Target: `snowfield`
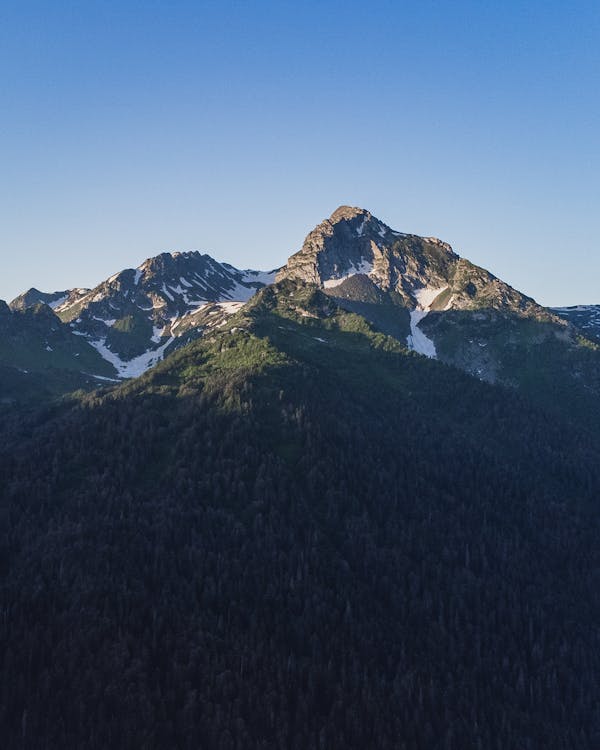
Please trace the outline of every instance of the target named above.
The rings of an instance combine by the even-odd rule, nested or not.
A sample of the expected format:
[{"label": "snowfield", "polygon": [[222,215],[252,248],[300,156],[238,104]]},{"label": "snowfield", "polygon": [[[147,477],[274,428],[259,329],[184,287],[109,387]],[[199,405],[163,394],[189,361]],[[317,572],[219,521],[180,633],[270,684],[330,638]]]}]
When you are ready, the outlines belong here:
[{"label": "snowfield", "polygon": [[410,312],[410,328],[411,332],[407,338],[407,344],[410,349],[430,358],[436,358],[437,354],[434,342],[425,335],[423,331],[419,328],[419,324],[427,315],[433,302],[448,286],[438,288],[422,288],[414,291],[413,294],[417,301],[417,308]]},{"label": "snowfield", "polygon": [[138,356],[128,361],[124,361],[107,347],[105,339],[97,340],[89,340],[90,345],[94,347],[104,359],[111,363],[117,371],[120,378],[126,379],[140,376],[150,368],[162,360],[164,353],[167,348],[176,338],[170,337],[164,344],[157,348],[149,350]]}]

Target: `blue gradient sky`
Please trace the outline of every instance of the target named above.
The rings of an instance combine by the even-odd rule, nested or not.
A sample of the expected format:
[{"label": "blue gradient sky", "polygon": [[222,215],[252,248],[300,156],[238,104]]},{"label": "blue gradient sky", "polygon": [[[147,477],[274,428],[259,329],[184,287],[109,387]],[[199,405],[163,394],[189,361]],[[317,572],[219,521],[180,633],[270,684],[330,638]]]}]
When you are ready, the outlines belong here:
[{"label": "blue gradient sky", "polygon": [[3,0],[0,6],[0,297],[9,299],[31,285],[47,290],[91,285],[160,251],[200,249],[239,266],[274,267],[299,247],[308,230],[342,203],[364,206],[398,230],[442,237],[461,253],[546,304],[600,303],[600,3],[596,2],[335,2],[95,2]]}]

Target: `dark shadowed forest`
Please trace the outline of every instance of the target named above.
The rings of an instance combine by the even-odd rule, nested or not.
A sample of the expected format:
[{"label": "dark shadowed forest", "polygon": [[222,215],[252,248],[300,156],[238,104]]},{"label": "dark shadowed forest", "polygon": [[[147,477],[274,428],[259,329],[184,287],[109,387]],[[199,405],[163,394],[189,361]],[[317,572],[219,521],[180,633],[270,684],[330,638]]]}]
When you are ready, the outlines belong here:
[{"label": "dark shadowed forest", "polygon": [[44,411],[4,415],[1,437],[1,735],[4,748],[290,748],[390,748],[408,750],[598,748],[600,741],[598,690],[600,598],[598,506],[600,451],[598,437],[533,406],[513,392],[484,384],[455,370],[409,353],[347,316],[345,324],[314,336],[316,329],[269,314],[255,321],[254,332],[241,329],[190,345],[141,378],[111,391],[79,396]]}]

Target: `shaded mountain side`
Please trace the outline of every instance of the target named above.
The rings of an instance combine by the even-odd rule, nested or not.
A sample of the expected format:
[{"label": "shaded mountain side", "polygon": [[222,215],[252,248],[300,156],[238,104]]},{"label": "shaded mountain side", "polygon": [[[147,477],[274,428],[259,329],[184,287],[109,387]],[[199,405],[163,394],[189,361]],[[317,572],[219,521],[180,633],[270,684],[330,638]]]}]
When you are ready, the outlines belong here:
[{"label": "shaded mountain side", "polygon": [[591,338],[597,343],[600,343],[600,305],[578,305],[568,307],[552,308],[553,313],[564,319],[581,330],[586,337]]},{"label": "shaded mountain side", "polygon": [[393,291],[382,291],[366,274],[354,274],[333,288],[323,290],[328,296],[332,297],[341,308],[362,316],[375,325],[379,331],[394,337],[404,344],[410,334],[410,314],[408,309],[404,306],[398,293]]},{"label": "shaded mountain side", "polygon": [[[517,389],[538,404],[594,427],[600,424],[600,338],[596,339],[589,326],[581,330],[574,326],[557,325],[554,321],[534,318],[492,308],[482,308],[476,311],[453,310],[431,311],[419,318],[418,327],[439,361],[456,367],[481,380]],[[355,275],[335,288],[322,290],[344,309],[362,315],[379,330],[409,345],[414,327],[409,310],[397,304],[394,293],[372,294],[369,286],[375,287],[365,275]]]},{"label": "shaded mountain side", "polygon": [[264,290],[223,328],[182,349],[138,379],[61,406],[43,420],[25,420],[0,434],[1,507],[6,533],[0,539],[4,586],[0,589],[1,729],[5,747],[382,748],[463,750],[470,747],[596,748],[600,740],[597,700],[600,553],[597,502],[600,485],[599,436],[549,417],[520,396],[411,353],[314,287],[286,284]]},{"label": "shaded mountain side", "polygon": [[[562,420],[577,424],[594,433],[600,431],[600,348],[574,328],[495,309],[482,309],[478,311],[451,310],[430,312],[420,323],[424,333],[435,345],[438,360],[466,372],[478,379],[516,390],[533,403]],[[262,292],[241,311],[248,313],[257,305],[264,306],[269,298],[281,314],[302,317],[305,322],[327,327],[329,318],[337,308],[360,315],[370,322],[373,329],[394,337],[404,346],[411,327],[410,315],[406,308],[396,305],[396,293],[380,291],[365,275],[354,275],[334,289],[321,289],[315,285],[291,281],[283,281]]]},{"label": "shaded mountain side", "polygon": [[81,337],[77,336],[66,326],[60,320],[46,304],[38,303],[31,307],[10,309],[5,303],[0,303],[0,403],[4,406],[19,406],[55,398],[79,388],[93,389],[106,380],[116,379],[116,370],[107,362]]},{"label": "shaded mountain side", "polygon": [[483,309],[474,314],[461,311],[431,312],[420,324],[422,330],[435,344],[437,357],[441,361],[455,366],[480,379],[516,388],[534,402],[559,414],[566,415],[594,429],[600,424],[600,346],[576,329],[491,309]]},{"label": "shaded mountain side", "polygon": [[5,423],[11,419],[19,423],[28,411],[47,406],[68,396],[66,395],[77,391],[92,391],[102,385],[105,379],[68,369],[56,368],[47,368],[39,371],[23,369],[0,363],[0,416]]}]

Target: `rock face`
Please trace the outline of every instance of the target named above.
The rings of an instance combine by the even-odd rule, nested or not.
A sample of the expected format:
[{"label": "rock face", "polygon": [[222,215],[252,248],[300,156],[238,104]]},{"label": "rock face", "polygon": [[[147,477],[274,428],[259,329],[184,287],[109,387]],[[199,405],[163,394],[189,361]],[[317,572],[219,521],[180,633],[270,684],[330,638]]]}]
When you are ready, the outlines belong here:
[{"label": "rock face", "polygon": [[[485,270],[458,256],[447,243],[435,238],[403,233],[393,230],[365,209],[343,206],[309,233],[300,251],[290,257],[286,265],[278,274],[277,280],[288,278],[317,284],[333,294],[343,296],[345,282],[356,274],[365,276],[382,291],[396,293],[398,302],[409,309],[448,310],[472,310],[486,308],[514,311],[549,318],[548,312],[533,300],[517,291]],[[423,290],[426,290],[427,304],[422,305]]]}]

